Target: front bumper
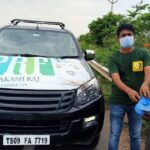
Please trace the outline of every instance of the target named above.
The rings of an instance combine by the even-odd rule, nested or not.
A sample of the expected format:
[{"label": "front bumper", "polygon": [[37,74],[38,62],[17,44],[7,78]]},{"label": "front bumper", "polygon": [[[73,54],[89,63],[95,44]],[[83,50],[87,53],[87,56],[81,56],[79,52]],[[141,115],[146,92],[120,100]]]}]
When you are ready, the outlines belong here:
[{"label": "front bumper", "polygon": [[[21,114],[16,113],[0,111],[0,141],[0,145],[2,145],[2,138],[4,134],[12,134],[19,135],[26,134],[32,135],[41,134],[50,135],[50,144],[53,145],[74,144],[82,144],[92,140],[94,138],[99,135],[101,130],[103,126],[104,116],[104,100],[102,96],[98,99],[93,101],[92,102],[82,106],[76,107],[74,107],[68,111],[64,113],[51,114],[47,113],[42,113],[44,114],[38,113],[34,114],[20,113]],[[96,116],[96,119],[87,126],[85,126],[84,119],[85,118],[90,117],[92,116]]]}]

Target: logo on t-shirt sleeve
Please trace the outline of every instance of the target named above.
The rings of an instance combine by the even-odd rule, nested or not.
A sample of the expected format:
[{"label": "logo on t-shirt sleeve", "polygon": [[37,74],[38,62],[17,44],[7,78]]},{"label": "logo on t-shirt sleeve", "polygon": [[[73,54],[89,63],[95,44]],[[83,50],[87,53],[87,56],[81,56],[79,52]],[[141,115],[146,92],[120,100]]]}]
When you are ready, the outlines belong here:
[{"label": "logo on t-shirt sleeve", "polygon": [[143,61],[134,61],[132,64],[132,68],[133,72],[136,72],[143,71]]}]

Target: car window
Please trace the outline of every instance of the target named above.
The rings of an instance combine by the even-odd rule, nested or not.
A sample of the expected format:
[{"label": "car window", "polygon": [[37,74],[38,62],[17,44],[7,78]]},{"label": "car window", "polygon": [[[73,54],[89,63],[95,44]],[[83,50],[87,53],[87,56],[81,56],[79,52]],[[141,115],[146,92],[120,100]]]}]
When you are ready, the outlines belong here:
[{"label": "car window", "polygon": [[12,29],[3,29],[0,33],[0,53],[4,53],[21,54],[29,54],[55,57],[70,56],[76,56],[78,55],[77,50],[77,46],[76,48],[75,42],[72,36],[68,33],[52,31],[42,30],[34,30]]}]

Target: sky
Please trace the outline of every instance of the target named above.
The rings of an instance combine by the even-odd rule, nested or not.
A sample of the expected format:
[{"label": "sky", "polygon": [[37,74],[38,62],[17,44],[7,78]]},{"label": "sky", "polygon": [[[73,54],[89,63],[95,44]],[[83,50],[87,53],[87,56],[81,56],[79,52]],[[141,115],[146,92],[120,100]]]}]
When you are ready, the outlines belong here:
[{"label": "sky", "polygon": [[[110,11],[110,3],[106,0],[0,0],[0,26],[7,25],[9,24],[11,19],[17,18],[22,19],[44,20],[51,21],[57,21],[65,23],[67,29],[74,33],[77,37],[82,34],[84,34],[88,32],[89,31],[88,26],[92,21],[98,19],[96,18],[101,17],[106,14]],[[128,9],[129,11],[134,5],[138,4],[141,0],[118,0],[118,1],[114,6],[114,13],[117,13],[126,14]],[[150,3],[150,0],[144,0],[144,3]]]}]

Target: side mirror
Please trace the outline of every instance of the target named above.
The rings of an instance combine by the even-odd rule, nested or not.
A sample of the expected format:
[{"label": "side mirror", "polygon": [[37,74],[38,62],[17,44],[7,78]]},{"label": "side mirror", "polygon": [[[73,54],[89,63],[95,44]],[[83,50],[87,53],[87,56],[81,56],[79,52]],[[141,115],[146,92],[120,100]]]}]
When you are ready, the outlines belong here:
[{"label": "side mirror", "polygon": [[88,60],[93,60],[95,57],[95,51],[93,50],[86,50],[85,53],[85,60],[90,61]]}]

